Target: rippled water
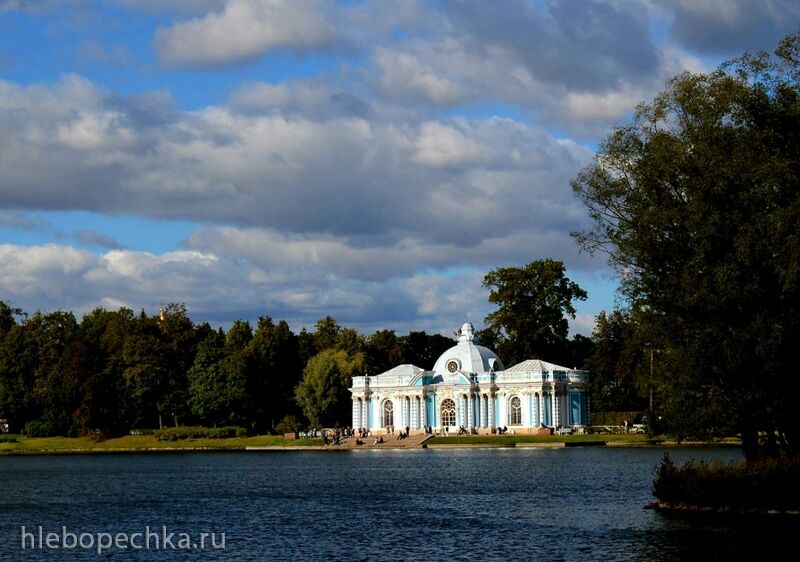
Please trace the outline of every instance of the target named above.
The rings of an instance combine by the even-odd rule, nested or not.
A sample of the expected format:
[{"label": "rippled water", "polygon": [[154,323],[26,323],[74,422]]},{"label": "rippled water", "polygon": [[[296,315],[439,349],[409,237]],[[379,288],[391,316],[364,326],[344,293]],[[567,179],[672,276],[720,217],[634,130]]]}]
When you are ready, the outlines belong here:
[{"label": "rippled water", "polygon": [[[794,548],[797,524],[771,521],[668,518],[643,508],[649,501],[654,468],[665,451],[656,449],[556,449],[404,450],[400,451],[229,453],[27,457],[0,457],[0,560],[96,559],[96,551],[20,549],[20,526],[60,532],[62,525],[75,532],[134,532],[167,525],[170,531],[196,533],[211,531],[226,533],[225,550],[163,551],[107,551],[102,558],[131,557],[148,560],[198,559],[271,560],[620,560],[737,559],[749,553],[760,557],[787,544]],[[670,449],[676,461],[696,455],[708,459],[738,457],[737,450]]]}]

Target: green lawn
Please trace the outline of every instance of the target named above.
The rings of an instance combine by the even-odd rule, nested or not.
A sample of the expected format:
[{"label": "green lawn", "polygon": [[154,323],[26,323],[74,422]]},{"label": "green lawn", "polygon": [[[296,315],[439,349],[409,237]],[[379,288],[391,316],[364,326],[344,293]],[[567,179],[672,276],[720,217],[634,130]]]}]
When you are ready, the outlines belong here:
[{"label": "green lawn", "polygon": [[310,439],[286,440],[281,436],[264,435],[260,436],[219,439],[191,439],[175,441],[157,441],[153,435],[131,435],[109,439],[97,442],[87,437],[70,438],[62,437],[32,438],[21,436],[16,436],[17,443],[0,442],[0,453],[23,453],[71,451],[98,451],[120,449],[136,450],[149,449],[167,449],[222,448],[240,449],[249,446],[322,446],[322,439]]},{"label": "green lawn", "polygon": [[601,434],[599,435],[556,435],[550,436],[528,435],[475,435],[435,437],[427,442],[431,444],[465,445],[474,444],[490,444],[513,445],[517,443],[542,443],[581,442],[608,442],[613,441],[637,443],[648,441],[648,436],[639,434]]}]

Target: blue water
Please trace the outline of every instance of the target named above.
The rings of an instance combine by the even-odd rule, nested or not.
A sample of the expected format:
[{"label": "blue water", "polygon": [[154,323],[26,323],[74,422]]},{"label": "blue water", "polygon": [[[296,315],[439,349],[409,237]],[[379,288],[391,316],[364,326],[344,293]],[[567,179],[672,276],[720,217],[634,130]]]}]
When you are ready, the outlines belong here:
[{"label": "blue water", "polygon": [[[21,550],[21,529],[60,533],[63,525],[72,533],[136,533],[150,525],[151,532],[187,532],[195,542],[201,532],[216,532],[217,545],[225,532],[225,549],[161,550],[138,550],[109,548],[101,558],[151,560],[677,560],[737,559],[749,553],[763,558],[786,544],[793,550],[798,524],[763,520],[669,517],[642,508],[649,502],[653,472],[665,450],[647,449],[574,448],[558,449],[401,450],[397,451],[224,453],[0,457],[0,560],[100,559],[95,549],[49,550],[30,545]],[[678,462],[691,456],[709,459],[737,458],[736,450],[673,449],[669,453]]]}]

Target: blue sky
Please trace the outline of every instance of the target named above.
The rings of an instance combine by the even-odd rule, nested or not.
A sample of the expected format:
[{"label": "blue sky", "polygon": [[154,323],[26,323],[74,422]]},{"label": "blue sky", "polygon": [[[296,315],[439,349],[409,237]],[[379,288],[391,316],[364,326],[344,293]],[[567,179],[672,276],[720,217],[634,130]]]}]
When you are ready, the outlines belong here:
[{"label": "blue sky", "polygon": [[0,0],[0,299],[29,310],[66,308],[82,313],[98,306],[155,310],[164,302],[185,302],[194,320],[226,325],[236,318],[285,317],[296,330],[327,314],[366,332],[381,328],[449,333],[467,318],[479,326],[490,309],[481,279],[489,269],[551,257],[565,261],[569,275],[590,293],[571,325],[573,332],[590,334],[596,313],[614,307],[615,280],[602,258],[580,253],[568,233],[588,226],[586,215],[568,185],[613,127],[625,123],[637,103],[651,99],[669,77],[684,70],[703,72],[747,50],[772,49],[781,37],[798,29],[800,7],[785,0],[692,2],[680,0],[485,2],[470,1],[158,0]]}]

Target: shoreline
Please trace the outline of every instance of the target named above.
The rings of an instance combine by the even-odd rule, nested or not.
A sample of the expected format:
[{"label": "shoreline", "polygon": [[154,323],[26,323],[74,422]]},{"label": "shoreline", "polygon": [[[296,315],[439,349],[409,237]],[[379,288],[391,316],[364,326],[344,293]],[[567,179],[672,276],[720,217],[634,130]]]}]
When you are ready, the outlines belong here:
[{"label": "shoreline", "polygon": [[735,517],[752,516],[773,516],[796,517],[800,516],[800,510],[782,510],[762,508],[743,509],[739,509],[724,507],[714,507],[686,504],[672,504],[667,502],[653,501],[645,506],[645,509],[653,510],[666,515],[694,515],[701,516],[705,515],[718,516],[731,516]]},{"label": "shoreline", "polygon": [[[370,445],[355,446],[349,443],[339,446],[283,441],[279,437],[265,436],[228,440],[218,443],[210,443],[206,440],[175,442],[165,442],[141,443],[141,437],[136,443],[130,435],[108,441],[121,441],[109,446],[99,443],[89,442],[82,438],[41,438],[42,443],[36,443],[37,438],[22,438],[21,443],[9,443],[0,445],[0,457],[9,456],[123,454],[235,452],[276,452],[321,451],[341,452],[356,451],[439,449],[443,450],[466,449],[556,449],[581,447],[637,448],[740,448],[741,444],[734,441],[699,441],[683,442],[637,438],[593,439],[580,439],[576,436],[530,440],[523,436],[513,437],[494,436],[470,442],[473,436],[459,437],[431,437],[416,445],[385,443],[378,446]],[[49,446],[48,439],[62,446]]]}]

